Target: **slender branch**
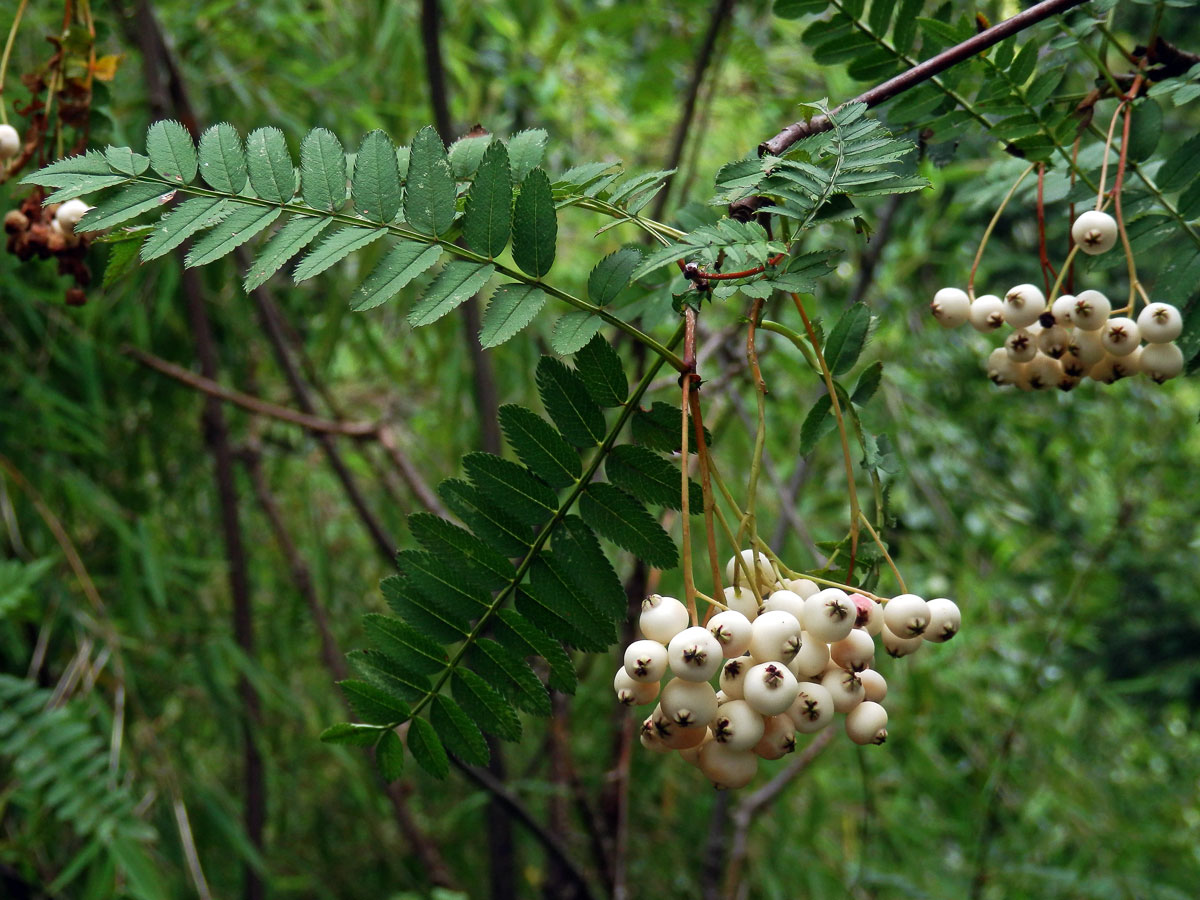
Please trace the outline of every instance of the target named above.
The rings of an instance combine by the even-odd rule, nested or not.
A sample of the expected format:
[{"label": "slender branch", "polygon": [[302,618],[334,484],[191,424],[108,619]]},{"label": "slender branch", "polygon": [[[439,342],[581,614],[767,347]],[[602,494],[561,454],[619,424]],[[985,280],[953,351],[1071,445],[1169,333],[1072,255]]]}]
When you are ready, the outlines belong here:
[{"label": "slender branch", "polygon": [[723,597],[723,588],[716,541],[713,510],[715,502],[711,481],[709,452],[704,439],[704,428],[699,394],[696,390],[690,396],[691,412],[701,477],[707,548],[713,580],[711,591],[714,597]]},{"label": "slender branch", "polygon": [[695,371],[696,311],[689,306],[685,312],[685,331],[684,360],[691,366],[691,371],[684,373],[680,380],[682,393],[681,408],[681,448],[680,452],[681,490],[681,524],[682,568],[685,600],[691,624],[699,624],[696,602],[696,591],[692,566],[692,555],[690,525],[689,432],[689,418],[691,409],[690,394]]},{"label": "slender branch", "polygon": [[793,123],[759,145],[759,154],[780,156],[797,141],[809,136],[829,130],[832,126],[831,117],[850,104],[864,103],[869,107],[875,107],[931,79],[950,68],[988,49],[1008,37],[1051,17],[1083,4],[1087,0],[1045,0],[1016,15],[987,29],[840,105],[826,114],[815,116],[809,121]]}]

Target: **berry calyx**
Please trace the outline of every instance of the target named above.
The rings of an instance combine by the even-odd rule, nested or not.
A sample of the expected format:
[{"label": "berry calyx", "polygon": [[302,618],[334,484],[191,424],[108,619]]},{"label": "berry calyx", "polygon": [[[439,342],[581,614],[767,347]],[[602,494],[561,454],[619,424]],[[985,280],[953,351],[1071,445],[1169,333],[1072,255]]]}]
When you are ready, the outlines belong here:
[{"label": "berry calyx", "polygon": [[888,719],[886,710],[877,702],[865,700],[848,713],[845,725],[847,733],[851,740],[860,745],[885,743],[887,736],[886,728]]},{"label": "berry calyx", "polygon": [[1097,255],[1108,251],[1115,245],[1118,235],[1118,226],[1116,220],[1106,213],[1096,210],[1083,212],[1074,222],[1071,229],[1072,238],[1079,247],[1081,251],[1089,255]]}]

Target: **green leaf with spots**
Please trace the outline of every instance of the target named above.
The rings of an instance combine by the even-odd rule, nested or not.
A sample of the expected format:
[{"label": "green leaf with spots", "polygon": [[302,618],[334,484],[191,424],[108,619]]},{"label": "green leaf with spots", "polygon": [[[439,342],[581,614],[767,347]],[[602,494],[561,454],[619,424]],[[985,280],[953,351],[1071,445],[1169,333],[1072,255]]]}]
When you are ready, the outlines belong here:
[{"label": "green leaf with spots", "polygon": [[227,123],[220,123],[209,128],[200,136],[198,157],[199,171],[205,182],[217,191],[233,194],[239,194],[247,184],[247,159],[241,136],[233,126]]},{"label": "green leaf with spots", "polygon": [[179,184],[190,184],[195,178],[199,167],[194,143],[190,132],[179,122],[172,120],[161,120],[151,125],[147,133],[146,146],[151,165],[158,174],[169,181]]},{"label": "green leaf with spots", "polygon": [[434,128],[427,126],[419,131],[411,145],[404,201],[404,216],[409,225],[422,233],[437,236],[445,234],[453,225],[455,214],[456,187],[444,144]]},{"label": "green leaf with spots", "polygon": [[352,196],[356,211],[363,218],[380,223],[390,223],[400,211],[401,187],[394,146],[388,136],[380,129],[369,133],[363,138],[355,158],[352,182]]},{"label": "green leaf with spots", "polygon": [[303,139],[300,149],[301,191],[305,204],[322,211],[337,211],[343,206],[346,198],[346,184],[347,174],[344,148],[338,138],[329,129],[315,128]]},{"label": "green leaf with spots", "polygon": [[554,262],[557,237],[557,227],[556,214],[549,180],[545,172],[537,167],[526,177],[514,206],[513,217],[513,259],[524,272],[534,278],[540,278],[548,273]]},{"label": "green leaf with spots", "polygon": [[487,146],[467,196],[463,224],[463,235],[471,249],[489,258],[494,258],[504,251],[510,236],[513,214],[513,187],[507,150],[501,142],[497,141]]}]

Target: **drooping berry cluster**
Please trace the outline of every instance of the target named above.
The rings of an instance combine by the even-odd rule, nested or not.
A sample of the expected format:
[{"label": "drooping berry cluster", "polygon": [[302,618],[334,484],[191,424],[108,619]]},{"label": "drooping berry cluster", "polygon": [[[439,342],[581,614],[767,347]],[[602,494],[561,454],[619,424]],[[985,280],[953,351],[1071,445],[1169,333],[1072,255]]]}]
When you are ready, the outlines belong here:
[{"label": "drooping berry cluster", "polygon": [[[908,593],[884,601],[800,578],[779,580],[765,555],[744,551],[743,560],[756,569],[757,593],[742,585],[724,589],[724,609],[711,616],[704,625],[691,625],[688,611],[680,600],[655,594],[643,601],[639,624],[643,637],[628,646],[613,682],[618,701],[629,706],[658,703],[641,725],[641,744],[657,752],[678,751],[719,789],[745,786],[756,774],[759,759],[779,759],[796,749],[796,735],[820,732],[841,712],[847,734],[856,744],[882,744],[887,736],[887,712],[881,704],[888,689],[883,676],[874,669],[875,637],[880,637],[886,652],[896,658],[914,653],[926,641],[941,643],[956,635],[962,618],[956,605],[947,599],[926,600]],[[728,581],[734,582],[736,558],[729,562]]]},{"label": "drooping berry cluster", "polygon": [[[1098,290],[1085,290],[1076,295],[1051,296],[1049,303],[1041,289],[1031,284],[1019,284],[1002,297],[991,295],[972,297],[958,287],[938,290],[929,308],[942,326],[950,329],[968,322],[982,333],[994,332],[1007,323],[1013,330],[1006,336],[1003,347],[993,350],[986,363],[988,377],[997,385],[1014,385],[1022,390],[1057,388],[1069,392],[1085,377],[1107,384],[1140,373],[1159,384],[1180,374],[1185,366],[1182,351],[1173,341],[1182,333],[1183,321],[1178,308],[1163,302],[1148,302],[1134,320],[1131,306],[1114,311],[1111,301]],[[1080,215],[1071,231],[1079,251],[1094,255],[1109,250],[1116,242],[1118,226],[1108,214],[1093,210]]]}]

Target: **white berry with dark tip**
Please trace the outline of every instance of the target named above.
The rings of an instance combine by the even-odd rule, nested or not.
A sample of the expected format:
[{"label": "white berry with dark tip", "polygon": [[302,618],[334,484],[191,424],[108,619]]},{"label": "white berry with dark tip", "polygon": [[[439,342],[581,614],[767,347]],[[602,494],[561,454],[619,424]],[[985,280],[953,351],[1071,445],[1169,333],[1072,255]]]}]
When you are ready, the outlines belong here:
[{"label": "white berry with dark tip", "polygon": [[937,291],[930,305],[930,309],[933,315],[944,328],[952,328],[960,326],[968,320],[971,303],[967,294],[959,288],[944,288]]},{"label": "white berry with dark tip", "polygon": [[16,156],[20,150],[21,144],[20,134],[14,127],[8,124],[0,124],[0,161],[4,161]]},{"label": "white berry with dark tip", "polygon": [[820,640],[832,643],[846,637],[854,627],[858,612],[854,603],[845,592],[837,588],[827,588],[811,596],[805,601],[804,620],[804,630]]},{"label": "white berry with dark tip", "polygon": [[923,635],[924,640],[939,643],[943,643],[953,638],[958,632],[961,626],[961,613],[957,605],[952,601],[946,598],[936,598],[928,601],[928,607],[930,614],[930,621]]},{"label": "white berry with dark tip", "polygon": [[677,634],[688,626],[689,616],[687,609],[682,602],[674,598],[653,594],[642,601],[639,626],[645,637],[665,645]]},{"label": "white berry with dark tip", "polygon": [[873,701],[865,700],[847,714],[845,726],[847,734],[854,743],[862,745],[884,743],[887,737],[887,713],[883,706]]},{"label": "white berry with dark tip", "polygon": [[1071,236],[1081,251],[1089,255],[1097,255],[1108,251],[1115,245],[1118,235],[1118,226],[1116,220],[1106,213],[1096,210],[1091,210],[1080,215],[1072,225]]},{"label": "white berry with dark tip", "polygon": [[1086,290],[1077,294],[1071,320],[1076,327],[1085,331],[1096,331],[1103,328],[1112,310],[1111,303],[1105,295],[1095,290]]},{"label": "white berry with dark tip", "polygon": [[1010,289],[1006,294],[1004,300],[1005,307],[1004,312],[1006,321],[1015,328],[1024,328],[1037,321],[1039,317],[1046,309],[1046,302],[1045,297],[1041,290],[1032,284],[1021,284]]},{"label": "white berry with dark tip", "polygon": [[766,662],[753,666],[746,676],[744,687],[744,699],[755,711],[764,716],[772,716],[784,713],[794,701],[797,695],[797,679],[789,669],[781,662]]},{"label": "white berry with dark tip", "polygon": [[971,304],[968,317],[971,326],[976,330],[982,333],[994,331],[1003,325],[1005,321],[1004,310],[1004,302],[998,297],[994,295],[984,295],[979,297]]},{"label": "white berry with dark tip", "polygon": [[828,689],[816,682],[800,682],[798,686],[797,698],[787,712],[798,732],[803,733],[814,733],[823,729],[832,721],[835,712],[833,699]]},{"label": "white berry with dark tip", "polygon": [[1157,383],[1162,383],[1179,375],[1183,370],[1185,361],[1182,351],[1175,343],[1151,343],[1142,348],[1140,356],[1141,371]]},{"label": "white berry with dark tip", "polygon": [[713,616],[708,622],[706,627],[721,646],[723,657],[729,659],[741,656],[749,647],[753,625],[748,618],[735,610],[725,610]]},{"label": "white berry with dark tip", "polygon": [[763,716],[757,712],[744,700],[732,700],[720,706],[710,724],[715,742],[727,745],[730,749],[749,750],[761,739],[764,731]]},{"label": "white berry with dark tip", "polygon": [[833,701],[835,711],[841,713],[847,713],[862,701],[865,693],[862,682],[855,673],[849,672],[839,667],[832,667],[822,676],[820,684],[828,690]]},{"label": "white berry with dark tip", "polygon": [[896,635],[909,638],[922,636],[929,623],[930,615],[927,601],[914,594],[903,594],[893,597],[884,607],[884,625]]},{"label": "white berry with dark tip", "polygon": [[667,648],[668,660],[672,672],[679,677],[689,681],[708,681],[717,673],[724,659],[721,645],[715,637],[703,626],[692,626],[678,633],[670,642]]},{"label": "white berry with dark tip", "polygon": [[1142,339],[1151,344],[1164,344],[1174,341],[1181,334],[1183,325],[1181,313],[1174,305],[1160,302],[1155,302],[1147,305],[1138,315],[1137,324]]},{"label": "white berry with dark tip", "polygon": [[630,644],[624,653],[624,668],[632,679],[639,682],[659,682],[666,673],[668,661],[668,651],[662,644],[651,640],[639,640]]},{"label": "white berry with dark tip", "polygon": [[1101,343],[1108,352],[1114,356],[1125,356],[1134,352],[1140,343],[1140,332],[1136,323],[1132,319],[1125,317],[1116,317],[1108,319],[1101,332]]}]

